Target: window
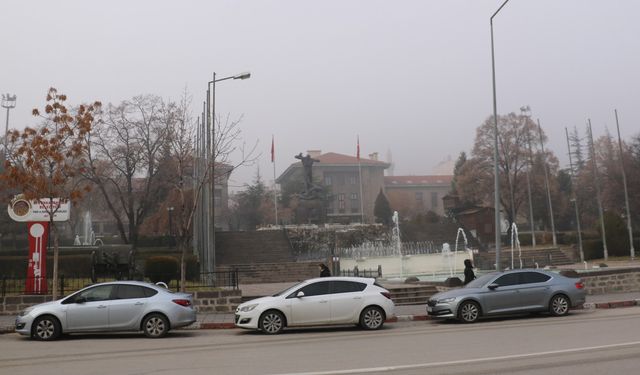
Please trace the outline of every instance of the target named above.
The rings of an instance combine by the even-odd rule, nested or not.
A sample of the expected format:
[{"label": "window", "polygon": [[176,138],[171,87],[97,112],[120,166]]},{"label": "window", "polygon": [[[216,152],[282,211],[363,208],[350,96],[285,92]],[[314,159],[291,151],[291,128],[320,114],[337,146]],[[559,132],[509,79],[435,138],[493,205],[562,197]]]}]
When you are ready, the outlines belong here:
[{"label": "window", "polygon": [[423,196],[423,192],[415,192],[415,196],[416,204],[419,206],[423,206],[424,204]]},{"label": "window", "polygon": [[345,202],[345,194],[341,193],[342,194],[338,194],[338,200],[340,213],[344,213],[345,207],[346,207]]},{"label": "window", "polygon": [[436,192],[432,192],[431,195],[431,208],[434,209],[438,207],[438,193]]},{"label": "window", "polygon": [[330,282],[328,281],[323,281],[319,282],[315,282],[295,291],[295,292],[288,296],[287,298],[294,298],[297,296],[298,292],[302,291],[306,297],[321,295],[329,294],[329,290]]},{"label": "window", "polygon": [[349,176],[349,184],[354,185],[358,182],[357,181],[356,176]]},{"label": "window", "polygon": [[66,299],[62,304],[76,303],[76,301],[82,298],[87,302],[100,301],[110,300],[115,285],[101,285],[88,289],[76,294],[71,297]]},{"label": "window", "polygon": [[365,283],[346,281],[331,281],[331,294],[344,293],[359,292],[363,291],[366,287]]},{"label": "window", "polygon": [[332,179],[330,175],[325,175],[324,178],[324,185],[327,186],[331,186],[332,184]]},{"label": "window", "polygon": [[157,291],[150,288],[145,287],[136,285],[118,285],[116,293],[116,299],[128,299],[147,298],[156,294],[157,294]]},{"label": "window", "polygon": [[356,193],[350,193],[350,199],[353,200],[358,200],[358,194]]},{"label": "window", "polygon": [[542,283],[548,281],[551,277],[547,275],[537,272],[523,272],[521,275],[521,279],[520,279],[522,284],[535,283]]},{"label": "window", "polygon": [[519,282],[519,274],[517,273],[512,273],[501,276],[493,282],[497,284],[500,286],[506,286],[517,285]]}]

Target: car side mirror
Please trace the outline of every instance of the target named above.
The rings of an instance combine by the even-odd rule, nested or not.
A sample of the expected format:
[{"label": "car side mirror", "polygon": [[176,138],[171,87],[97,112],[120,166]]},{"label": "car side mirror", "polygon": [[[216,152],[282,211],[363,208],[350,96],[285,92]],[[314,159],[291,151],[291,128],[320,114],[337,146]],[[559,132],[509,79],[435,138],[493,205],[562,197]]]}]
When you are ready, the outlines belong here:
[{"label": "car side mirror", "polygon": [[489,284],[488,287],[490,290],[494,290],[499,287],[499,284],[493,283],[491,284]]},{"label": "car side mirror", "polygon": [[299,291],[296,296],[298,298],[300,298],[305,296],[304,292],[300,291]]},{"label": "car side mirror", "polygon": [[85,297],[79,297],[75,299],[75,303],[81,304],[86,302],[87,301]]}]

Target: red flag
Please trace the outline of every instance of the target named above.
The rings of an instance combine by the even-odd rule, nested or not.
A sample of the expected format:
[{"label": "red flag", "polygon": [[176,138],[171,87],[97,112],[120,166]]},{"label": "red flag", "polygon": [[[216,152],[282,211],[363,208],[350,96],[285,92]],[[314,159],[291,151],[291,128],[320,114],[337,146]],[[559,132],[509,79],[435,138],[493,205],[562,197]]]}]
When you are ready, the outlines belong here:
[{"label": "red flag", "polygon": [[357,136],[357,160],[360,161],[360,151],[359,136]]},{"label": "red flag", "polygon": [[273,163],[275,160],[275,155],[274,142],[274,138],[272,134],[271,154],[271,162]]}]

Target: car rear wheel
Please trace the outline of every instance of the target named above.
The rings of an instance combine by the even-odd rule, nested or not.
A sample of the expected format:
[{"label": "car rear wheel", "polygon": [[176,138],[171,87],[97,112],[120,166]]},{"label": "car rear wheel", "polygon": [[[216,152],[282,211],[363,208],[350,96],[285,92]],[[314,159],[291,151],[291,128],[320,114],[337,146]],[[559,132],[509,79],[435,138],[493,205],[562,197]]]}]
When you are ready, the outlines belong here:
[{"label": "car rear wheel", "polygon": [[143,331],[146,336],[150,338],[160,338],[165,336],[169,330],[169,323],[167,319],[163,315],[159,314],[150,314],[144,319],[143,326]]},{"label": "car rear wheel", "polygon": [[32,337],[38,340],[43,341],[51,341],[56,339],[60,336],[61,332],[61,326],[59,322],[56,318],[52,316],[46,315],[37,318],[33,323],[32,333]]},{"label": "car rear wheel", "polygon": [[260,316],[259,326],[262,331],[267,334],[278,334],[283,330],[285,325],[284,320],[284,316],[280,312],[273,310],[263,313],[261,317]]},{"label": "car rear wheel", "polygon": [[459,314],[458,312],[459,319],[465,323],[473,323],[477,321],[480,315],[480,309],[478,304],[471,301],[467,301],[462,303],[459,309]]},{"label": "car rear wheel", "polygon": [[551,299],[549,308],[550,312],[553,316],[563,316],[568,314],[569,310],[569,304],[570,304],[569,300],[566,296],[562,295],[556,295]]},{"label": "car rear wheel", "polygon": [[379,329],[383,326],[385,319],[385,315],[383,311],[378,307],[373,306],[369,306],[362,311],[360,318],[360,326],[365,329],[370,330],[375,330]]}]

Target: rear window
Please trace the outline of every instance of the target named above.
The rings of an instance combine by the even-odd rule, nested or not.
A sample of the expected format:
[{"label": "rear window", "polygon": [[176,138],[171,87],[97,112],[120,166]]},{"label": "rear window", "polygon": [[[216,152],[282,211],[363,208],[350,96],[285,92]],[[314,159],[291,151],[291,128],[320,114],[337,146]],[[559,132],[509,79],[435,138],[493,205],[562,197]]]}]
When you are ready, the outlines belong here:
[{"label": "rear window", "polygon": [[347,281],[331,281],[331,294],[342,293],[360,292],[365,289],[367,284],[359,282]]},{"label": "rear window", "polygon": [[534,283],[540,283],[548,281],[551,277],[547,275],[543,274],[539,272],[525,272],[521,274],[521,283],[523,284]]},{"label": "rear window", "polygon": [[147,298],[159,293],[155,290],[147,287],[136,285],[118,285],[118,288],[116,296],[117,299],[130,299]]}]

